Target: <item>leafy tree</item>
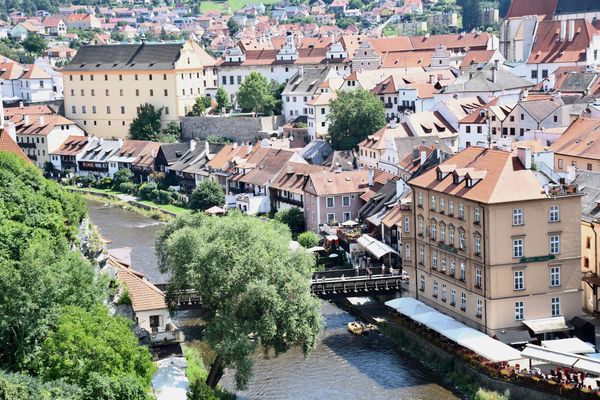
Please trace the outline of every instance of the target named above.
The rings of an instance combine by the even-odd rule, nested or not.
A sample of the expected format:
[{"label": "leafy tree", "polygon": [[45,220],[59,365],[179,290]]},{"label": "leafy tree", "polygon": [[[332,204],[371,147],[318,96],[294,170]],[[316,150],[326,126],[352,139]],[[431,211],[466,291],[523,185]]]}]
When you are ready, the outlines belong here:
[{"label": "leafy tree", "polygon": [[114,173],[113,182],[113,187],[118,189],[121,184],[124,183],[131,182],[133,178],[133,174],[131,170],[128,168],[121,168],[116,172]]},{"label": "leafy tree", "polygon": [[217,113],[221,113],[223,109],[228,110],[231,108],[231,103],[229,97],[229,96],[225,90],[221,87],[219,87],[216,94],[217,107]]},{"label": "leafy tree", "polygon": [[246,112],[260,113],[259,112],[268,114],[271,113],[275,105],[275,99],[271,91],[271,87],[269,82],[265,77],[265,76],[257,72],[251,72],[245,79],[241,85],[237,93],[237,101],[241,108]]},{"label": "leafy tree", "polygon": [[206,96],[200,96],[196,98],[196,99],[191,111],[186,115],[191,116],[203,116],[207,108],[211,107],[212,103],[212,101],[210,97]]},{"label": "leafy tree", "polygon": [[37,55],[42,54],[47,47],[47,41],[40,35],[33,33],[28,34],[26,39],[22,42],[22,46],[28,51]]},{"label": "leafy tree", "polygon": [[463,30],[470,31],[475,28],[479,26],[480,19],[479,10],[479,0],[457,0],[457,5],[462,6],[462,12]]},{"label": "leafy tree", "polygon": [[231,37],[235,36],[235,34],[239,31],[240,27],[238,23],[232,18],[230,18],[227,23],[227,27],[229,31]]},{"label": "leafy tree", "polygon": [[215,394],[213,390],[207,385],[205,381],[201,380],[196,380],[191,382],[187,395],[187,400],[220,400]]},{"label": "leafy tree", "polygon": [[125,37],[123,33],[118,31],[114,31],[112,32],[111,33],[111,39],[117,42],[121,42],[125,41]]},{"label": "leafy tree", "polygon": [[304,230],[305,226],[305,222],[304,215],[301,209],[297,207],[293,207],[278,211],[275,215],[275,220],[280,222],[288,226],[294,238]]},{"label": "leafy tree", "polygon": [[173,121],[168,124],[161,132],[161,141],[167,143],[177,143],[181,136],[181,128],[178,122]]},{"label": "leafy tree", "polygon": [[151,360],[150,354],[146,347],[140,346],[137,338],[131,330],[131,321],[124,318],[110,316],[106,307],[99,305],[88,311],[76,306],[67,306],[60,309],[56,328],[48,334],[33,362],[35,372],[45,380],[63,379],[68,383],[84,386],[97,374],[115,378],[128,377],[138,384],[142,389],[148,387],[155,368]]},{"label": "leafy tree", "polygon": [[162,107],[157,109],[150,103],[145,103],[139,107],[137,116],[132,122],[129,129],[129,133],[132,139],[141,140],[159,141],[161,128],[161,118],[163,109]]},{"label": "leafy tree", "polygon": [[190,207],[194,210],[205,210],[214,206],[223,206],[225,202],[225,196],[223,190],[219,184],[213,181],[202,181],[197,186],[192,193],[190,200]]},{"label": "leafy tree", "polygon": [[330,102],[330,113],[327,118],[329,119],[330,123],[328,132],[331,138],[334,149],[339,150],[348,150],[353,148],[368,136],[385,126],[386,118],[384,107],[381,101],[374,95],[362,89],[358,89],[351,91],[338,91],[336,99]]},{"label": "leafy tree", "polygon": [[307,231],[302,233],[298,236],[298,241],[300,245],[307,249],[313,247],[317,246],[319,242],[319,238],[317,234],[311,231]]},{"label": "leafy tree", "polygon": [[235,212],[220,218],[213,218],[197,213],[182,216],[170,222],[159,234],[157,240],[157,251],[161,270],[170,272],[172,277],[170,290],[174,290],[193,287],[198,290],[206,315],[207,327],[205,333],[206,341],[216,355],[207,379],[207,384],[213,389],[221,378],[224,368],[236,368],[236,384],[238,388],[246,387],[252,374],[252,354],[261,348],[264,353],[277,355],[286,351],[292,347],[299,346],[306,355],[314,347],[322,326],[319,301],[310,292],[310,270],[315,262],[314,256],[303,251],[294,251],[289,248],[290,232],[279,223],[266,222]]},{"label": "leafy tree", "polygon": [[20,400],[43,399],[83,400],[84,396],[82,389],[74,385],[70,385],[59,381],[43,382],[39,379],[20,373],[7,373],[0,370],[0,399],[5,400]]},{"label": "leafy tree", "polygon": [[363,1],[361,0],[351,0],[349,4],[349,8],[352,9],[359,9],[363,7],[364,5]]},{"label": "leafy tree", "polygon": [[279,83],[275,80],[271,80],[271,85],[270,90],[274,100],[272,110],[268,113],[277,115],[282,113],[282,105],[283,107],[282,94],[283,90],[285,89],[286,83]]}]

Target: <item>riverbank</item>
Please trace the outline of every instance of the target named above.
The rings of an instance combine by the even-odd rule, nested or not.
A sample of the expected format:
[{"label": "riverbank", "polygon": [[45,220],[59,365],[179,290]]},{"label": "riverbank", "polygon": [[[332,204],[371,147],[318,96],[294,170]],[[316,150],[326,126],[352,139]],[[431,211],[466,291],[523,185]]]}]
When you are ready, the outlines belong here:
[{"label": "riverbank", "polygon": [[572,397],[564,397],[491,376],[475,368],[464,360],[429,341],[420,334],[410,329],[383,304],[375,299],[370,302],[352,302],[347,299],[337,302],[339,307],[366,322],[377,325],[379,331],[393,342],[404,353],[410,356],[424,366],[435,371],[447,387],[464,398],[480,400],[509,398],[515,400],[558,400]]},{"label": "riverbank", "polygon": [[189,212],[189,210],[171,205],[160,205],[153,202],[140,200],[132,196],[108,189],[84,188],[80,188],[73,186],[64,186],[67,190],[79,193],[85,198],[89,200],[107,203],[157,220],[163,221],[167,221],[180,215]]}]

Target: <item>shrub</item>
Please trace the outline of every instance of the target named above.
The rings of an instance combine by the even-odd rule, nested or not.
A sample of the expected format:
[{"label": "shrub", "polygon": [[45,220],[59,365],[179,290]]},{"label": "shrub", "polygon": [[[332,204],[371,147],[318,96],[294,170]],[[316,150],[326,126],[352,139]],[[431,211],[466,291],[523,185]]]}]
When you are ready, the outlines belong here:
[{"label": "shrub", "polygon": [[113,187],[118,188],[121,183],[126,182],[131,182],[133,178],[133,174],[131,170],[127,168],[122,168],[115,172],[114,175],[113,181],[115,186]]},{"label": "shrub", "polygon": [[319,238],[317,234],[313,232],[309,231],[307,231],[302,233],[298,236],[298,240],[299,244],[308,249],[312,247],[317,246],[319,242]]},{"label": "shrub", "polygon": [[145,183],[140,186],[139,189],[139,195],[142,200],[153,200],[154,198],[153,196],[153,192],[157,190],[157,184],[153,182],[148,182],[150,183]]},{"label": "shrub", "polygon": [[105,177],[96,183],[96,187],[104,189],[109,188],[113,186],[113,179],[109,177]]},{"label": "shrub", "polygon": [[172,204],[174,201],[171,196],[171,192],[163,190],[157,190],[157,196],[155,199],[156,202],[160,204],[166,205],[167,204]]},{"label": "shrub", "polygon": [[95,181],[96,180],[92,177],[88,176],[82,176],[77,178],[77,183],[78,183],[83,187],[90,187]]},{"label": "shrub", "polygon": [[213,206],[222,206],[225,202],[225,196],[222,188],[218,183],[211,181],[201,181],[194,190],[190,198],[190,207],[194,210],[205,210]]},{"label": "shrub", "polygon": [[298,234],[304,230],[305,226],[305,221],[303,212],[300,208],[296,207],[292,207],[287,209],[281,210],[276,213],[274,219],[287,225],[291,232],[293,237],[296,238]]},{"label": "shrub", "polygon": [[132,182],[122,182],[124,183],[120,183],[118,189],[121,192],[126,193],[133,194],[136,192],[137,186]]}]

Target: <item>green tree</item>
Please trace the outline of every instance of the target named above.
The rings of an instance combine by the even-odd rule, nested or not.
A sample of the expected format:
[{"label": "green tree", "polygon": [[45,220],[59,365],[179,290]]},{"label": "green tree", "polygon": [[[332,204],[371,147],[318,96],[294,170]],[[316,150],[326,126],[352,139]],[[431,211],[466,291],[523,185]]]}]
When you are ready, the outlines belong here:
[{"label": "green tree", "polygon": [[125,37],[123,33],[119,31],[114,31],[112,32],[111,33],[111,39],[117,42],[121,42],[125,41]]},{"label": "green tree", "polygon": [[479,26],[480,22],[479,5],[479,0],[457,0],[457,5],[461,6],[462,10],[462,21],[463,25],[462,29],[465,31],[470,31],[475,28]]},{"label": "green tree", "polygon": [[214,206],[223,206],[225,202],[225,196],[223,190],[219,184],[213,181],[202,181],[197,186],[192,193],[190,200],[190,208],[194,210],[205,210]]},{"label": "green tree", "polygon": [[133,175],[132,171],[128,168],[121,168],[116,172],[114,173],[113,182],[113,187],[115,188],[119,188],[119,186],[123,183],[131,182],[133,179]]},{"label": "green tree", "polygon": [[191,111],[189,112],[188,112],[187,116],[203,116],[207,108],[211,107],[212,103],[212,101],[210,97],[206,96],[200,96],[196,98],[196,99]]},{"label": "green tree", "polygon": [[28,34],[26,39],[22,42],[22,46],[28,51],[37,55],[41,55],[45,49],[46,51],[47,45],[47,41],[40,35],[33,33]]},{"label": "green tree", "polygon": [[145,103],[139,107],[136,118],[132,122],[129,129],[129,133],[132,139],[139,140],[160,141],[161,124],[161,120],[163,108],[155,108],[151,103]]},{"label": "green tree", "polygon": [[297,239],[300,245],[307,249],[313,247],[317,246],[319,242],[319,238],[317,234],[311,231],[307,231],[300,234]]},{"label": "green tree", "polygon": [[281,210],[276,213],[274,219],[288,226],[292,234],[292,237],[295,238],[304,230],[305,226],[305,221],[303,212],[300,208],[296,207],[292,207],[290,208]]},{"label": "green tree", "polygon": [[228,110],[231,108],[231,103],[229,97],[229,96],[225,90],[221,87],[219,87],[216,94],[217,107],[217,113],[221,113],[223,109]]},{"label": "green tree", "polygon": [[230,36],[232,37],[239,31],[240,27],[238,23],[232,18],[230,18],[227,23],[227,27],[229,31]]},{"label": "green tree", "polygon": [[207,326],[204,337],[216,355],[206,382],[212,389],[216,386],[225,368],[236,368],[236,387],[245,388],[252,374],[252,355],[260,348],[266,354],[278,355],[298,345],[306,355],[315,345],[323,324],[320,312],[320,302],[310,292],[310,271],[315,262],[314,256],[303,251],[294,251],[289,248],[290,235],[289,230],[278,223],[263,221],[235,212],[220,218],[213,218],[197,213],[182,216],[170,222],[158,235],[157,247],[160,269],[171,274],[172,278],[168,296],[172,295],[171,291],[191,287],[198,290],[206,315]]},{"label": "green tree", "polygon": [[181,136],[181,128],[179,123],[172,121],[162,130],[161,135],[161,141],[167,143],[174,143],[178,142]]},{"label": "green tree", "polygon": [[257,113],[261,112],[267,114],[271,113],[275,105],[275,99],[271,91],[271,85],[264,75],[257,72],[251,72],[245,79],[241,85],[237,93],[237,101],[240,107],[246,112],[250,112]]},{"label": "green tree", "polygon": [[121,317],[110,316],[106,307],[99,305],[88,311],[76,306],[67,306],[60,309],[56,328],[48,334],[32,364],[36,373],[45,380],[62,379],[68,383],[84,386],[97,374],[108,377],[117,378],[129,377],[143,389],[149,387],[150,380],[155,369],[147,348],[139,345],[138,340],[131,329],[131,321]]},{"label": "green tree", "polygon": [[386,118],[384,107],[382,102],[374,95],[362,89],[350,91],[338,91],[336,99],[330,102],[330,112],[327,117],[330,123],[328,132],[331,138],[334,149],[339,150],[348,150],[353,148],[368,136],[385,126]]}]

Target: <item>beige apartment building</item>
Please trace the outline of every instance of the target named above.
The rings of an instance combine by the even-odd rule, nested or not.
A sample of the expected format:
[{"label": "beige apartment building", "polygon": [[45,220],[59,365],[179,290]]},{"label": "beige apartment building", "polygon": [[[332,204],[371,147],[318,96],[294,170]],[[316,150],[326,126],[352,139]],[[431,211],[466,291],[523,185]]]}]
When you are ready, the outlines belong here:
[{"label": "beige apartment building", "polygon": [[519,154],[474,147],[469,147],[433,169],[409,182],[413,190],[413,230],[403,233],[403,267],[411,275],[411,295],[442,312],[470,326],[500,338],[505,332],[517,330],[526,335],[527,327],[535,334],[551,336],[556,332],[569,330],[565,322],[581,313],[580,230],[580,195],[563,185],[555,184],[531,168],[531,152],[519,148]]},{"label": "beige apartment building", "polygon": [[196,98],[215,91],[217,84],[215,60],[203,49],[191,40],[184,43],[101,45],[82,47],[63,72],[65,115],[88,133],[99,137],[112,138],[124,138],[128,136],[129,126],[137,114],[138,106],[148,102],[158,108],[163,108],[162,117],[163,126],[184,116],[192,108]]}]

